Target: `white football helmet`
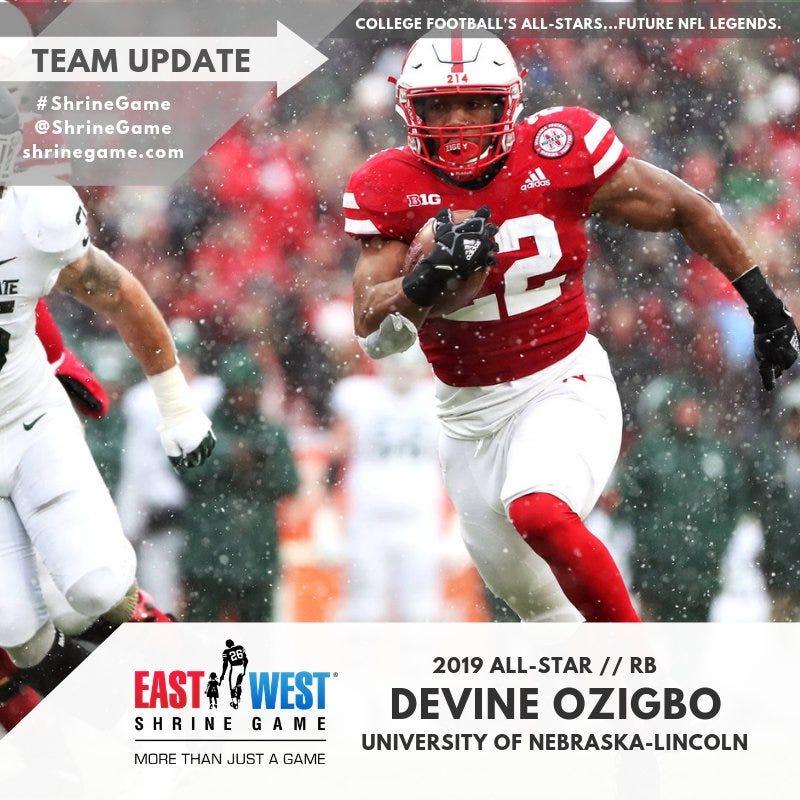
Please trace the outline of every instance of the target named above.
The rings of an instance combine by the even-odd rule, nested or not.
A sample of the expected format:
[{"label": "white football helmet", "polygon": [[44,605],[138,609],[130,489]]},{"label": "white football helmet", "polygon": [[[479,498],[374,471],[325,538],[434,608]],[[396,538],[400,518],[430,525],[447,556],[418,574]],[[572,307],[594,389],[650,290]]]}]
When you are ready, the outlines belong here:
[{"label": "white football helmet", "polygon": [[[514,124],[521,111],[522,79],[525,73],[518,72],[513,57],[505,44],[495,37],[472,38],[457,36],[450,38],[423,37],[412,46],[403,62],[400,77],[395,80],[397,109],[408,125],[408,144],[413,153],[425,162],[461,181],[477,177],[510,150],[515,140]],[[494,122],[488,125],[452,126],[439,127],[426,125],[416,101],[428,97],[455,94],[481,94],[495,96],[502,101]],[[478,141],[474,142],[476,127],[480,134]],[[469,140],[464,133],[470,131]]]}]

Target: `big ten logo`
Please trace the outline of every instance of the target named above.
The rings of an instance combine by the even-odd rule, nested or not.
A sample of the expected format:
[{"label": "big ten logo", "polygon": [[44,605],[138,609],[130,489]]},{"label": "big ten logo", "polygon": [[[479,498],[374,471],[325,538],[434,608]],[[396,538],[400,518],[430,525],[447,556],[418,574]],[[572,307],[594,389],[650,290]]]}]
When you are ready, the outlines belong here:
[{"label": "big ten logo", "polygon": [[408,194],[407,197],[408,207],[431,206],[440,206],[442,203],[441,195],[434,193],[428,194]]}]

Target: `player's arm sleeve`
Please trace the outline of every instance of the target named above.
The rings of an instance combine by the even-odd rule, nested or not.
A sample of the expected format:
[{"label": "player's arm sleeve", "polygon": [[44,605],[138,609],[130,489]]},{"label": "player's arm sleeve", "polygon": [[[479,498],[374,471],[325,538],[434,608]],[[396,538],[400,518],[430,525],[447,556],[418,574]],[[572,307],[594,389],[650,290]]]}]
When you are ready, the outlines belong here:
[{"label": "player's arm sleeve", "polygon": [[344,231],[354,237],[363,240],[378,236],[385,239],[393,239],[410,243],[417,232],[410,223],[405,197],[398,188],[391,171],[391,162],[382,166],[377,164],[371,159],[352,175],[348,182],[343,197]]},{"label": "player's arm sleeve", "polygon": [[555,187],[578,190],[588,200],[625,162],[631,154],[616,134],[610,122],[584,107],[566,107],[540,112],[529,119],[528,124],[534,125],[533,150],[541,153],[542,147],[537,148],[537,141],[547,134],[549,126],[572,141],[564,155],[543,159],[541,161],[552,162],[554,169],[547,173]]},{"label": "player's arm sleeve", "polygon": [[44,296],[53,288],[62,269],[83,257],[89,246],[90,237],[86,210],[76,191],[70,186],[39,188],[31,194],[22,212],[21,228],[26,240],[36,250],[49,256],[48,261],[51,266],[49,273],[45,277],[41,292]]},{"label": "player's arm sleeve", "polygon": [[36,317],[36,334],[44,347],[49,364],[54,364],[62,358],[65,349],[63,339],[55,321],[44,300],[40,299],[37,304],[35,313]]},{"label": "player's arm sleeve", "polygon": [[57,377],[81,413],[96,419],[102,418],[108,412],[109,399],[103,387],[90,370],[65,346],[60,332],[44,300],[40,299],[36,308],[36,333],[44,347],[48,361],[54,368]]}]

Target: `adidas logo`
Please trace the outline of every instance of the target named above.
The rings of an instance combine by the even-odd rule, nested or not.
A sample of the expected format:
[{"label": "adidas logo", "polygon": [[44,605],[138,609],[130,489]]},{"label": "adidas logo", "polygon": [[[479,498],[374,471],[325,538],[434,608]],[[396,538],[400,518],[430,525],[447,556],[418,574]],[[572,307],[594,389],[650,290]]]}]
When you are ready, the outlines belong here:
[{"label": "adidas logo", "polygon": [[537,168],[532,172],[531,172],[525,182],[521,187],[521,191],[549,186],[550,186],[550,180],[546,178],[541,168]]},{"label": "adidas logo", "polygon": [[478,239],[469,239],[464,241],[464,248],[465,256],[468,261],[472,259],[482,242]]}]

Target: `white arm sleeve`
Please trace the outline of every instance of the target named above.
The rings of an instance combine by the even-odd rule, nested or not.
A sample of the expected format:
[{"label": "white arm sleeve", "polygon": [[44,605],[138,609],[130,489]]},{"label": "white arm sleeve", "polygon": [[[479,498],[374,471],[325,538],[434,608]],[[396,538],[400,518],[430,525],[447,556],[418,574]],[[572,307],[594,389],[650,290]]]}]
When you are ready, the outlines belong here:
[{"label": "white arm sleeve", "polygon": [[399,313],[391,313],[381,323],[378,329],[365,338],[357,337],[359,343],[366,354],[373,359],[381,359],[393,354],[406,351],[416,342],[418,333],[415,325]]}]

